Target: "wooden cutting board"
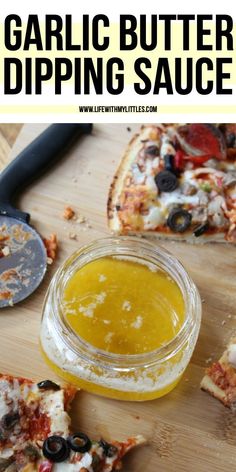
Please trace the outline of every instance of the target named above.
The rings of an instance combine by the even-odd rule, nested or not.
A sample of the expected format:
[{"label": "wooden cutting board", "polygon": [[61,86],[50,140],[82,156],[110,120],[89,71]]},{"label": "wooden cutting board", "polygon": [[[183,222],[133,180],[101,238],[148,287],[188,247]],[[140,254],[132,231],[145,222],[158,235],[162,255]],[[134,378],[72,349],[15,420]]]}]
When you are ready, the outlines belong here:
[{"label": "wooden cutting board", "polygon": [[[74,426],[95,438],[104,437],[121,439],[141,432],[147,439],[149,444],[131,453],[124,462],[124,472],[184,471],[203,472],[234,470],[236,466],[236,416],[218,402],[199,389],[199,384],[207,363],[218,358],[236,327],[236,257],[235,246],[219,245],[196,246],[168,242],[163,245],[179,258],[198,286],[203,302],[203,319],[199,339],[190,364],[182,380],[172,393],[158,400],[144,403],[134,403],[114,401],[83,392],[79,393],[73,406],[72,417]],[[130,125],[131,133],[125,124],[95,125],[92,136],[86,136],[49,172],[26,191],[20,201],[21,208],[30,212],[32,216],[32,223],[43,236],[48,236],[53,232],[57,233],[60,244],[59,255],[54,265],[50,267],[42,285],[28,300],[12,308],[2,310],[0,314],[0,371],[30,377],[37,380],[55,376],[44,363],[38,348],[38,339],[42,304],[47,287],[58,265],[79,246],[108,233],[106,221],[106,203],[109,186],[123,151],[133,132],[138,129],[138,125]],[[10,160],[48,125],[31,124],[23,127],[9,157]],[[66,222],[62,217],[64,205],[70,205],[86,218],[86,223]],[[70,232],[77,234],[77,240],[69,239]]]}]

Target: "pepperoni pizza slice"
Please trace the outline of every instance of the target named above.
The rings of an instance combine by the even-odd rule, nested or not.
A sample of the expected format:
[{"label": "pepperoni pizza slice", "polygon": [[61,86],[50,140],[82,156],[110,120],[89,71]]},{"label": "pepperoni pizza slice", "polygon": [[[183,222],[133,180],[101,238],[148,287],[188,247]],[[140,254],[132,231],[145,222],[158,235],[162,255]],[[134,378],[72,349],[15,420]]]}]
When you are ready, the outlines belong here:
[{"label": "pepperoni pizza slice", "polygon": [[49,380],[35,383],[27,379],[5,375],[0,375],[0,471],[14,472],[109,472],[122,469],[121,459],[130,449],[144,442],[144,438],[140,435],[123,442],[113,441],[108,443],[103,438],[99,441],[93,441],[86,435],[80,432],[72,434],[70,428],[70,418],[68,414],[68,410],[76,392],[75,388],[71,386],[62,387]]},{"label": "pepperoni pizza slice", "polygon": [[191,242],[226,241],[236,243],[236,125],[190,124],[182,125],[145,125],[131,140],[111,185],[108,201],[108,219],[110,229],[119,234],[134,234],[176,240],[186,240]]},{"label": "pepperoni pizza slice", "polygon": [[201,388],[206,391],[219,400],[227,407],[235,407],[236,403],[236,338],[233,338],[230,342],[227,348],[219,360],[219,361],[213,363],[210,367],[206,369],[206,373],[201,382]]}]

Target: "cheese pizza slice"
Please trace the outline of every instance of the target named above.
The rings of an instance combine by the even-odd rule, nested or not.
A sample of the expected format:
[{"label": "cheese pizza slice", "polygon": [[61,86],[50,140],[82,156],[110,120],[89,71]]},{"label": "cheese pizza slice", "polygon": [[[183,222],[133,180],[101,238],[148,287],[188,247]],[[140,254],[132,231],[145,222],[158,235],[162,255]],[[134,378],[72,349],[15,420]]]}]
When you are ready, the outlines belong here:
[{"label": "cheese pizza slice", "polygon": [[111,185],[108,201],[108,220],[110,229],[119,234],[135,234],[175,240],[186,240],[192,242],[225,241],[236,242],[236,125],[193,124],[181,125],[174,125],[151,125],[143,126],[130,142]]}]

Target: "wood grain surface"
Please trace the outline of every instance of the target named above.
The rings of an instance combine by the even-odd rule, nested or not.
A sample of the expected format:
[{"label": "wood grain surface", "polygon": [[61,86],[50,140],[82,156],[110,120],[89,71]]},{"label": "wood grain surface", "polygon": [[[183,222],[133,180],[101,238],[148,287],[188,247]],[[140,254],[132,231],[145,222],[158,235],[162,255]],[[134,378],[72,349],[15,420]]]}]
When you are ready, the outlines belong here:
[{"label": "wood grain surface", "polygon": [[[181,243],[161,243],[179,258],[198,286],[203,302],[203,319],[199,339],[190,364],[181,381],[174,391],[165,397],[151,402],[139,403],[120,402],[103,398],[84,392],[78,394],[71,413],[74,426],[96,438],[100,437],[121,439],[134,434],[143,433],[149,444],[133,452],[124,461],[124,472],[188,471],[193,472],[217,472],[236,469],[236,415],[198,388],[207,363],[218,358],[236,327],[236,259],[235,246],[221,245],[194,246]],[[32,223],[44,237],[53,232],[57,233],[60,244],[58,259],[50,268],[41,286],[29,299],[12,308],[2,310],[0,314],[0,371],[31,377],[37,380],[55,376],[44,363],[38,348],[38,338],[43,298],[52,275],[64,259],[81,245],[108,233],[106,221],[106,204],[108,189],[114,172],[126,145],[138,125],[130,125],[131,133],[127,130],[127,125],[102,125],[95,125],[92,136],[86,136],[46,175],[25,191],[19,202],[21,208],[31,213]],[[24,125],[9,157],[10,160],[33,139],[46,125]],[[64,207],[68,204],[87,219],[87,223],[65,222],[62,217]],[[5,157],[11,146],[7,140],[5,145],[1,145],[0,163],[5,162]],[[70,232],[77,234],[77,240],[69,239]]]}]

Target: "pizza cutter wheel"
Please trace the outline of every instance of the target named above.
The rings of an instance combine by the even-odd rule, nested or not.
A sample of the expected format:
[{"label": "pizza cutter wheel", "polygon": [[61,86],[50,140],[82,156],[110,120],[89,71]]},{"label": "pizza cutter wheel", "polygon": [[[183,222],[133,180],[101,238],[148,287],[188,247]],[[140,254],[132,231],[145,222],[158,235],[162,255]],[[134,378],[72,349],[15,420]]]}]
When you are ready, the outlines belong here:
[{"label": "pizza cutter wheel", "polygon": [[47,265],[47,256],[45,247],[40,235],[30,224],[30,215],[15,208],[12,204],[13,197],[22,190],[54,162],[59,159],[74,139],[80,135],[90,133],[92,129],[92,124],[55,124],[50,126],[11,162],[0,175],[0,308],[13,305],[25,299],[39,286],[45,274]]}]

